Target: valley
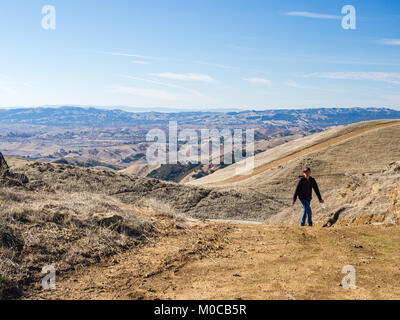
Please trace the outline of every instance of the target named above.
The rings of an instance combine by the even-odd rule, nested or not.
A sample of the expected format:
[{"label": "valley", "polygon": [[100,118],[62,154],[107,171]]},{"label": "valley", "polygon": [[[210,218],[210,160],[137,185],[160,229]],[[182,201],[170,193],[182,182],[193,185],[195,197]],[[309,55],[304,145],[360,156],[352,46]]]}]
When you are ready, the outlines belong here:
[{"label": "valley", "polygon": [[[152,142],[146,137],[151,129],[159,129],[168,134],[168,126],[171,121],[177,122],[179,131],[192,128],[198,132],[202,129],[254,129],[254,150],[256,154],[286,143],[327,129],[333,126],[346,125],[354,122],[381,119],[393,119],[400,118],[400,112],[389,109],[363,109],[359,108],[347,109],[324,109],[280,110],[228,112],[186,112],[174,113],[144,112],[136,113],[119,110],[105,110],[93,108],[67,107],[53,108],[35,108],[0,110],[0,149],[2,154],[46,162],[56,162],[84,167],[112,170],[120,170],[124,173],[153,177],[168,181],[187,182],[209,175],[228,165],[223,163],[202,165],[182,164],[150,165],[145,154]],[[185,148],[185,143],[180,141],[179,148]]]}]

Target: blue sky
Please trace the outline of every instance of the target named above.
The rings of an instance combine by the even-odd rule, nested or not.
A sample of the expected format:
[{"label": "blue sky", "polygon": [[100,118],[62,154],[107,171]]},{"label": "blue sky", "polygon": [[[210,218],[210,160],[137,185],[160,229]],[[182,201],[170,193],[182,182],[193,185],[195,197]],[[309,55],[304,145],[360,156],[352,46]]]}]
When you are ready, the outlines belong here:
[{"label": "blue sky", "polygon": [[[159,107],[186,109],[234,108],[255,109],[321,107],[390,107],[400,109],[400,2],[396,0],[351,0],[347,1],[299,0],[265,1],[249,0],[167,0],[116,0],[112,1],[98,0],[45,0],[3,0],[0,4],[0,37],[2,44],[0,55],[0,107],[55,105],[81,105],[143,107],[149,110]],[[344,30],[341,23],[343,5],[354,5],[357,15],[356,30]],[[42,29],[42,8],[46,5],[53,5],[56,10],[56,30]]]}]

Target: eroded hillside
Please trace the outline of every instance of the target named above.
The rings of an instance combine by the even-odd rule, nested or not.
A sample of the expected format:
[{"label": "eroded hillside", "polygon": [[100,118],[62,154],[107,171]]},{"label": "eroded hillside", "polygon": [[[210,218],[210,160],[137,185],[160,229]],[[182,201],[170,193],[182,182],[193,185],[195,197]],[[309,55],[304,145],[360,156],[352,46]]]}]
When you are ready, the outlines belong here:
[{"label": "eroded hillside", "polygon": [[42,276],[40,272],[43,266],[50,264],[60,272],[66,272],[73,269],[78,265],[89,265],[116,254],[130,249],[159,234],[157,226],[158,220],[154,221],[140,213],[143,208],[154,210],[173,220],[179,217],[241,219],[245,214],[248,220],[263,220],[268,213],[282,205],[271,197],[256,192],[220,191],[165,182],[159,180],[127,175],[112,171],[83,168],[62,164],[43,163],[12,158],[7,158],[8,165],[1,155],[0,185],[0,297],[7,298],[20,296],[24,287],[32,283],[37,283]]},{"label": "eroded hillside", "polygon": [[355,216],[366,217],[370,215],[388,215],[393,190],[398,187],[400,180],[396,170],[396,164],[400,158],[400,150],[398,142],[400,138],[400,121],[372,121],[349,126],[336,128],[277,147],[255,157],[255,168],[253,172],[243,176],[235,176],[235,165],[230,168],[223,169],[208,177],[192,182],[193,185],[216,187],[222,190],[239,189],[253,190],[265,194],[272,195],[284,204],[282,208],[267,218],[267,223],[297,223],[300,206],[293,210],[290,206],[293,191],[302,169],[306,166],[311,167],[313,171],[313,175],[319,183],[321,191],[326,199],[328,208],[324,212],[315,201],[315,216],[322,224],[325,218],[335,215],[339,210],[346,211],[341,217],[348,217],[351,222]]}]

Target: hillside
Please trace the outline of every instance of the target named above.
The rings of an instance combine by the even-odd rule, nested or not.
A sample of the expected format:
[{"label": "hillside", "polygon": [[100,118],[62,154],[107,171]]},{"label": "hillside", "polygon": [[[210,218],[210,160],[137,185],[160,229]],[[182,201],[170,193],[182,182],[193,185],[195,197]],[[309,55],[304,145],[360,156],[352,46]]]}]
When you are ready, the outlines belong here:
[{"label": "hillside", "polygon": [[[211,175],[189,183],[199,186],[213,186],[225,190],[233,189],[252,190],[265,194],[272,195],[286,205],[284,210],[267,221],[271,223],[295,222],[298,214],[288,207],[290,203],[294,187],[303,167],[308,166],[312,168],[314,177],[318,180],[322,192],[327,200],[328,210],[323,213],[317,204],[315,213],[317,218],[326,218],[329,214],[333,215],[343,207],[359,207],[358,215],[368,215],[367,205],[368,201],[355,204],[354,200],[346,204],[344,200],[352,200],[341,196],[343,189],[349,188],[354,191],[354,197],[361,201],[358,192],[365,191],[364,196],[370,195],[370,202],[381,208],[368,214],[381,214],[387,211],[390,204],[389,199],[398,182],[398,177],[393,175],[396,170],[393,166],[400,158],[400,149],[398,143],[400,136],[400,121],[375,121],[335,128],[287,143],[255,156],[255,168],[253,172],[247,175],[235,176],[235,165],[225,168]],[[378,181],[387,180],[385,189],[378,187]],[[372,181],[376,181],[371,193]],[[282,214],[284,218],[278,219]]]},{"label": "hillside", "polygon": [[[181,185],[162,181],[123,174],[115,171],[84,168],[62,164],[53,164],[14,158],[5,158],[0,154],[1,165],[0,174],[0,298],[19,297],[23,292],[23,288],[37,282],[41,277],[40,271],[43,266],[50,263],[60,272],[68,272],[79,266],[92,264],[139,245],[145,240],[159,234],[159,219],[154,221],[140,213],[144,210],[153,210],[165,217],[170,225],[175,226],[175,220],[191,217],[198,218],[214,218],[237,219],[244,213],[252,220],[262,219],[260,212],[272,212],[272,208],[276,209],[282,205],[268,196],[252,192],[221,191]],[[252,206],[247,205],[253,201],[257,203]]]}]

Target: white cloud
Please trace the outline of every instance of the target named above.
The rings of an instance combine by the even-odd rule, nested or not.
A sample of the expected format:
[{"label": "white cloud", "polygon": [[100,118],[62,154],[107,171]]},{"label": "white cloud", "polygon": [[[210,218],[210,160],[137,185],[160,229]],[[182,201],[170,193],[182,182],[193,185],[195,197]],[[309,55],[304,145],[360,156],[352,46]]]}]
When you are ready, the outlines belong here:
[{"label": "white cloud", "polygon": [[205,65],[218,68],[227,69],[241,69],[241,68],[215,63],[203,61],[194,61],[176,58],[168,58],[166,57],[162,58],[158,57],[146,56],[135,54],[116,52],[98,51],[94,51],[95,53],[100,54],[115,56],[127,57],[131,57],[143,60],[151,60],[166,61],[170,61],[181,62],[198,64]]},{"label": "white cloud", "polygon": [[22,83],[23,86],[29,88],[33,88],[33,87],[32,83],[28,82],[26,82]]},{"label": "white cloud", "polygon": [[0,93],[3,93],[13,95],[17,94],[17,92],[13,89],[7,86],[3,85],[0,84]]},{"label": "white cloud", "polygon": [[138,77],[126,75],[122,77],[124,77],[128,79],[140,81],[158,85],[172,88],[188,92],[189,93],[199,97],[206,97],[202,93],[196,90],[191,89],[180,86],[173,84],[168,83],[159,81],[158,80],[146,79]]},{"label": "white cloud", "polygon": [[97,53],[106,55],[119,56],[126,57],[130,57],[142,59],[151,60],[160,60],[160,58],[147,56],[140,55],[134,54],[123,53],[115,52],[111,52],[97,51]]},{"label": "white cloud", "polygon": [[215,80],[211,77],[207,75],[202,74],[192,73],[180,74],[176,73],[164,72],[166,73],[161,73],[151,74],[154,76],[161,78],[169,79],[173,80],[188,81],[211,82],[215,82]]},{"label": "white cloud", "polygon": [[235,49],[248,51],[252,51],[257,50],[257,48],[251,47],[241,46],[233,44],[229,44],[227,47],[231,49]]},{"label": "white cloud", "polygon": [[370,80],[374,81],[385,82],[395,84],[400,84],[400,72],[324,72],[320,73],[314,73],[307,76],[312,77],[329,79],[344,80]]},{"label": "white cloud", "polygon": [[144,61],[132,60],[134,61],[130,61],[135,64],[147,65],[150,63],[145,61]]},{"label": "white cloud", "polygon": [[301,84],[297,82],[290,80],[288,80],[285,84],[290,87],[298,89],[308,90],[323,91],[330,92],[334,92],[338,93],[340,92],[344,92],[344,90],[342,89],[338,89],[324,88],[306,85]]},{"label": "white cloud", "polygon": [[314,56],[306,56],[302,57],[296,56],[290,56],[286,57],[263,57],[262,60],[277,62],[300,62],[311,63],[315,64],[316,63],[333,64],[356,65],[362,65],[385,66],[396,66],[396,67],[400,66],[400,63],[391,62],[387,60],[383,61],[363,61],[359,59],[356,60],[352,59],[327,59]]},{"label": "white cloud", "polygon": [[284,13],[285,15],[290,16],[302,17],[318,19],[342,19],[342,17],[337,15],[325,14],[303,11],[301,12],[288,12]]},{"label": "white cloud", "polygon": [[294,81],[290,80],[286,82],[286,85],[294,88],[301,89],[311,89],[311,87],[309,86],[302,85]]},{"label": "white cloud", "polygon": [[379,43],[386,45],[391,45],[400,46],[400,39],[382,39],[378,41],[380,42]]},{"label": "white cloud", "polygon": [[271,81],[263,78],[252,77],[254,78],[245,78],[242,80],[257,84],[270,85],[271,83]]},{"label": "white cloud", "polygon": [[191,61],[194,63],[209,66],[218,68],[227,69],[241,69],[239,68],[227,65],[220,64],[208,62],[202,61]]},{"label": "white cloud", "polygon": [[120,86],[114,86],[110,89],[106,90],[106,93],[122,93],[134,95],[143,97],[148,98],[160,100],[166,100],[181,101],[185,100],[190,97],[186,95],[182,95],[169,92],[162,90],[144,88],[128,87]]},{"label": "white cloud", "polygon": [[187,88],[177,85],[159,81],[158,80],[148,79],[127,75],[122,75],[122,77],[132,80],[143,82],[151,84],[170,88],[175,89],[174,92],[150,88],[146,88],[134,87],[118,85],[113,86],[105,91],[107,93],[122,93],[134,95],[153,99],[162,100],[177,101],[214,102],[214,99],[208,97],[199,91]]}]

